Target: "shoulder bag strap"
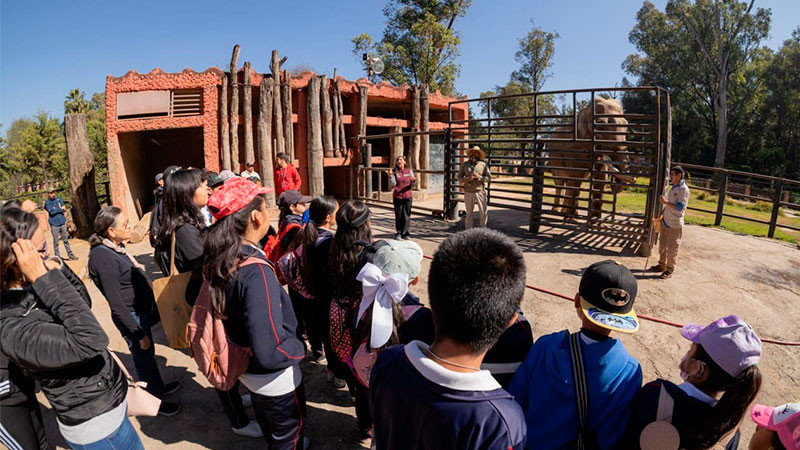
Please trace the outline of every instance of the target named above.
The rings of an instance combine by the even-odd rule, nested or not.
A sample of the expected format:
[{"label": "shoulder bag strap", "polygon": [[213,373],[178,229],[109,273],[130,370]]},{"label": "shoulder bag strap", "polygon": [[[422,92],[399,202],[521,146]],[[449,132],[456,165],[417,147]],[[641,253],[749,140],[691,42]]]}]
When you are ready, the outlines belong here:
[{"label": "shoulder bag strap", "polygon": [[177,275],[177,269],[175,265],[175,252],[176,236],[175,232],[173,232],[171,240],[170,266],[170,277]]},{"label": "shoulder bag strap", "polygon": [[574,391],[578,416],[579,430],[576,449],[583,450],[585,447],[585,440],[587,427],[587,415],[589,406],[588,389],[584,365],[584,360],[580,340],[580,333],[576,332],[569,335],[570,353]]}]

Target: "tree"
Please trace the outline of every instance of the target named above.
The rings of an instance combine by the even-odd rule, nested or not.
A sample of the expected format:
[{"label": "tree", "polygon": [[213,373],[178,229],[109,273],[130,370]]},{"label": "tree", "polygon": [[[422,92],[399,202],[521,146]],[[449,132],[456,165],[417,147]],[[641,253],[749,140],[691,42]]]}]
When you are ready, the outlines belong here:
[{"label": "tree", "polygon": [[555,40],[561,36],[556,32],[549,32],[545,31],[539,27],[533,25],[532,30],[524,37],[519,40],[519,48],[515,54],[515,60],[520,64],[520,68],[512,73],[511,79],[534,91],[539,91],[542,87],[547,78],[552,76],[549,70],[551,60],[555,52]]},{"label": "tree", "polygon": [[[752,14],[754,0],[747,3],[733,0],[670,0],[663,13],[647,0],[637,14],[637,22],[628,38],[641,54],[628,56],[622,67],[629,73],[638,77],[640,84],[656,84],[670,88],[685,97],[715,135],[714,165],[720,167],[724,166],[729,134],[729,95],[736,78],[741,76],[746,67],[758,53],[761,40],[768,36],[771,10],[759,8]],[[738,86],[745,90],[752,86]]]},{"label": "tree", "polygon": [[778,161],[781,167],[776,170],[776,175],[800,179],[800,76],[800,27],[798,27],[784,43],[781,48],[769,62],[764,74],[766,90],[766,99],[760,117],[764,119],[771,118],[766,127],[768,139],[771,144],[765,155],[766,159]]},{"label": "tree", "polygon": [[453,95],[455,91],[455,80],[461,68],[454,62],[459,53],[460,38],[458,32],[453,29],[456,19],[463,17],[471,4],[471,0],[444,0],[440,1],[418,0],[391,0],[384,9],[383,13],[387,21],[381,41],[377,43],[369,34],[363,33],[353,38],[353,52],[367,70],[367,64],[362,58],[362,54],[371,54],[382,59],[385,67],[383,72],[379,77],[395,84],[427,85],[447,95]]},{"label": "tree", "polygon": [[64,106],[65,114],[74,113],[84,113],[88,112],[92,105],[85,98],[85,93],[76,88],[71,90],[65,98]]},{"label": "tree", "polygon": [[45,112],[39,112],[32,119],[24,118],[18,119],[13,122],[7,133],[7,152],[12,161],[5,163],[9,168],[19,175],[18,179],[20,183],[38,183],[46,181],[66,180],[67,166],[65,148],[65,141],[61,124],[57,118],[51,116]]}]

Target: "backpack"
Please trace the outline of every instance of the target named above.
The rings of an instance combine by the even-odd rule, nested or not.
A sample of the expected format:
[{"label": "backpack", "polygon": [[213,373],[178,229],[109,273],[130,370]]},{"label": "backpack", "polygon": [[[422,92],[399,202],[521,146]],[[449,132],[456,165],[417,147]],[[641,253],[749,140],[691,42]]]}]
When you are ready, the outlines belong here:
[{"label": "backpack", "polygon": [[[243,374],[249,365],[252,351],[249,347],[242,347],[231,341],[226,332],[221,316],[214,311],[211,300],[210,287],[207,281],[203,281],[202,285],[194,306],[186,329],[187,337],[190,343],[190,354],[196,362],[200,370],[206,377],[212,386],[220,390],[227,391],[233,387],[241,374]],[[270,264],[262,259],[255,257],[250,257],[238,265],[239,268],[254,264],[262,264],[272,268]]]},{"label": "backpack", "polygon": [[282,255],[281,250],[281,241],[290,230],[300,228],[300,224],[294,222],[290,222],[279,232],[281,233],[269,236],[267,241],[263,249],[270,262],[276,264],[279,259]]},{"label": "backpack", "polygon": [[313,298],[305,286],[302,259],[303,245],[300,245],[293,250],[287,252],[278,259],[276,266],[276,273],[280,282],[286,285],[293,290],[299,293],[306,298]]}]

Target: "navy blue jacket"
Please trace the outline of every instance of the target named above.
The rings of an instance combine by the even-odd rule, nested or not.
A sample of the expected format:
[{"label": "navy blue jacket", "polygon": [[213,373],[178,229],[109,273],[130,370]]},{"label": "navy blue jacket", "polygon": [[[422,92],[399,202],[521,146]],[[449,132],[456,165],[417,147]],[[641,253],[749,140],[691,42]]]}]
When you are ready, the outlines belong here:
[{"label": "navy blue jacket", "polygon": [[[253,264],[241,268],[229,280],[225,288],[226,310],[225,328],[230,339],[238,345],[252,348],[253,354],[247,373],[262,374],[274,372],[300,363],[305,355],[304,345],[296,337],[297,320],[294,314],[290,298],[278,281],[272,269],[263,264]],[[242,250],[242,258],[253,256],[268,261],[261,250],[245,244]]]},{"label": "navy blue jacket", "polygon": [[[432,450],[463,449],[522,449],[525,443],[526,429],[522,410],[509,394],[486,372],[462,374],[446,370],[428,358],[419,359],[414,354],[421,355],[418,345],[426,345],[416,341],[404,346],[393,346],[379,353],[376,363],[371,373],[369,400],[374,419],[374,438],[377,449],[428,449]],[[449,381],[441,381],[449,375],[436,377],[435,370],[452,375]],[[469,378],[469,386],[458,383],[462,378]],[[435,369],[419,369],[422,364]]]},{"label": "navy blue jacket", "polygon": [[60,197],[57,197],[53,199],[46,199],[44,203],[44,208],[48,213],[49,217],[48,222],[51,227],[59,227],[65,224],[66,220],[64,212],[62,209],[65,205]]}]

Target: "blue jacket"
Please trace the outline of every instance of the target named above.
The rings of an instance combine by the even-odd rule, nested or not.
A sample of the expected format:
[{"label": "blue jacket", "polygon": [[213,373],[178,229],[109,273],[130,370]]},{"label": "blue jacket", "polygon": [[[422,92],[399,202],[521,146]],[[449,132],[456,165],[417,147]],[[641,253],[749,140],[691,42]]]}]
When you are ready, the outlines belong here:
[{"label": "blue jacket", "polygon": [[371,374],[369,400],[374,419],[374,441],[378,450],[395,449],[448,450],[495,449],[521,450],[525,443],[525,427],[524,418],[518,404],[500,386],[487,371],[464,373],[449,371],[426,357],[422,351],[427,345],[415,340],[405,346],[393,346],[379,353]]},{"label": "blue jacket", "polygon": [[[565,330],[539,338],[512,379],[508,390],[521,405],[527,422],[529,448],[544,449],[557,449],[574,448],[578,433],[578,418],[573,386],[569,350],[569,332]],[[642,370],[637,360],[629,355],[620,341],[610,338],[590,344],[581,341],[584,357],[589,396],[588,427],[587,439],[594,439],[599,449],[610,449],[621,448],[633,403],[642,383]]]},{"label": "blue jacket", "polygon": [[59,227],[65,224],[66,220],[64,212],[62,209],[65,205],[60,197],[57,197],[53,199],[46,199],[44,203],[44,208],[49,214],[48,222],[51,227]]}]

